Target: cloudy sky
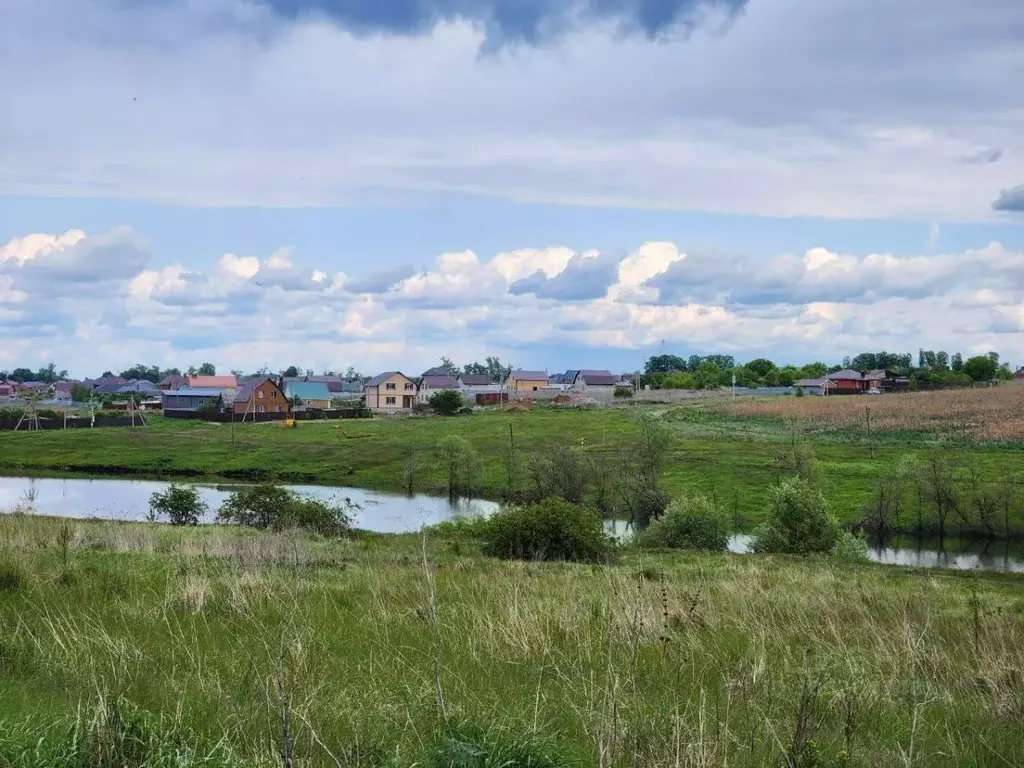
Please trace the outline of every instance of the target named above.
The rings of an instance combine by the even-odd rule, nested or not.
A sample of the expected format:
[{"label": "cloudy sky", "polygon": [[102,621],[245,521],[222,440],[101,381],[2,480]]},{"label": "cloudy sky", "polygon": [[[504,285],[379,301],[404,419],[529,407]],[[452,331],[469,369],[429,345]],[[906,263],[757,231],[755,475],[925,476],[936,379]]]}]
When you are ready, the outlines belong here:
[{"label": "cloudy sky", "polygon": [[206,360],[226,368],[285,367],[423,370],[445,354],[460,363],[494,354],[525,368],[633,367],[656,351],[835,360],[862,350],[914,351],[920,346],[972,353],[996,349],[1014,363],[1024,360],[1024,5],[1016,0],[393,0],[0,0],[0,368],[56,362],[81,376],[140,362],[183,367]]}]

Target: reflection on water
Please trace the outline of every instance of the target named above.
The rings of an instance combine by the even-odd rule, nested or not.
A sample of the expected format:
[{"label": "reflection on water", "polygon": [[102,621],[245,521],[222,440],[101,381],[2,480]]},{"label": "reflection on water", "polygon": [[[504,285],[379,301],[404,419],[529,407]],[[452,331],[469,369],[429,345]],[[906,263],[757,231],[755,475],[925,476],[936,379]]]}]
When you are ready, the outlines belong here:
[{"label": "reflection on water", "polygon": [[[88,517],[140,521],[145,520],[149,510],[149,498],[152,493],[165,490],[169,484],[165,481],[112,479],[0,477],[0,511],[9,512],[18,507],[29,507],[37,514],[84,518]],[[393,533],[412,531],[453,517],[491,514],[497,507],[497,502],[463,498],[452,503],[446,498],[423,495],[406,496],[354,488],[302,485],[284,486],[309,497],[328,500],[348,499],[360,507],[352,516],[356,527],[370,531]],[[204,522],[211,522],[218,508],[236,486],[229,484],[194,483],[211,511]]]},{"label": "reflection on water", "polygon": [[[869,541],[868,556],[871,561],[884,564],[918,567],[963,570],[985,570],[1024,573],[1024,542],[961,538],[931,539],[916,539],[912,537],[896,537],[885,542]],[[752,534],[735,534],[729,537],[728,551],[735,554],[750,554],[753,538]],[[627,540],[632,534],[632,529],[628,522],[621,520],[605,520],[605,529],[619,540]]]},{"label": "reflection on water", "polygon": [[[167,481],[113,479],[0,477],[0,511],[10,512],[20,507],[45,515],[85,518],[89,517],[141,521],[147,518],[150,494],[167,489]],[[451,503],[447,498],[424,495],[405,496],[355,488],[306,485],[285,486],[308,497],[330,500],[348,499],[360,507],[353,515],[355,527],[376,532],[396,533],[414,531],[423,526],[462,516],[489,515],[499,507],[496,502],[474,499],[461,499]],[[956,538],[916,540],[910,537],[898,537],[884,543],[872,542],[868,552],[870,559],[879,563],[908,566],[965,570],[977,569],[1024,573],[1024,543]],[[229,484],[194,483],[211,510],[205,522],[210,522],[217,509],[236,486]],[[730,536],[729,551],[738,554],[749,553],[752,536],[747,533]],[[630,525],[624,520],[605,521],[608,532],[625,541],[633,534]]]}]

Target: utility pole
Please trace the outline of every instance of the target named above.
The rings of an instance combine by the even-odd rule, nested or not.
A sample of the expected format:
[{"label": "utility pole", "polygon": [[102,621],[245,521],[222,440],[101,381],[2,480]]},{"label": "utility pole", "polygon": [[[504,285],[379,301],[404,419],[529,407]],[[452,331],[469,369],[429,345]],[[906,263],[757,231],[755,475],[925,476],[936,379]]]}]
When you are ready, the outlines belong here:
[{"label": "utility pole", "polygon": [[869,454],[871,458],[874,458],[873,443],[871,434],[870,411],[870,406],[865,406],[866,418],[866,423],[867,437],[869,444]]}]

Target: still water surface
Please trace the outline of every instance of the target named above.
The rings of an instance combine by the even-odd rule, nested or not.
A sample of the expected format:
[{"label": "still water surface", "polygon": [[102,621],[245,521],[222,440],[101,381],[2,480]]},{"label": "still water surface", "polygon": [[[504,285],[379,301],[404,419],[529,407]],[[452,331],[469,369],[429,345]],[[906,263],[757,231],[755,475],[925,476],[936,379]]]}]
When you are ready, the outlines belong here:
[{"label": "still water surface", "polygon": [[[150,494],[167,488],[167,481],[117,479],[0,477],[0,512],[11,512],[17,507],[30,505],[34,513],[54,516],[144,521],[148,513]],[[498,508],[497,502],[477,499],[461,499],[451,503],[447,498],[424,495],[404,495],[354,488],[307,485],[285,486],[307,496],[329,500],[349,499],[360,507],[352,516],[356,527],[377,532],[396,533],[415,531],[421,527],[461,516],[488,515]],[[1024,573],[1024,546],[1021,542],[971,541],[950,537],[946,541],[898,539],[882,544],[875,541],[869,549],[869,557],[875,562],[898,565],[966,570],[976,569]],[[206,521],[211,522],[216,510],[237,484],[194,483],[211,510]],[[739,554],[749,552],[751,535],[738,534],[730,537],[729,550]],[[621,521],[608,521],[609,532],[624,538],[629,536],[629,527]]]}]

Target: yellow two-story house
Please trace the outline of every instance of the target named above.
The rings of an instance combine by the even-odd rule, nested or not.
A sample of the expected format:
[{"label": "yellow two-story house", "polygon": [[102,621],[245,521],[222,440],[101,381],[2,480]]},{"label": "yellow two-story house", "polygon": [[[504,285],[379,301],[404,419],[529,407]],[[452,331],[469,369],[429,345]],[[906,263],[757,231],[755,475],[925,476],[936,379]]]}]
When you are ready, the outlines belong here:
[{"label": "yellow two-story house", "polygon": [[372,411],[383,412],[399,412],[405,410],[411,410],[416,399],[417,389],[415,382],[401,372],[393,371],[380,374],[367,381],[364,386],[365,406]]},{"label": "yellow two-story house", "polygon": [[542,390],[549,386],[549,381],[547,372],[537,371],[513,370],[509,375],[507,381],[507,389],[511,392],[526,392]]}]

